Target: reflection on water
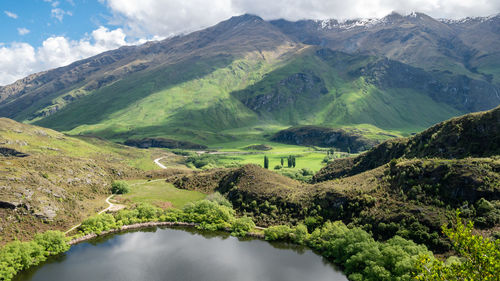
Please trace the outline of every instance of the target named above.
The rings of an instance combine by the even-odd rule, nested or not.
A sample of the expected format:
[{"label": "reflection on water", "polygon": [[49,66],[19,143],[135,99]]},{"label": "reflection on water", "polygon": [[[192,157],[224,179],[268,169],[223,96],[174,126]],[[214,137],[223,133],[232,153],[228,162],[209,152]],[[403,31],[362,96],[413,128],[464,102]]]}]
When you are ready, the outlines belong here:
[{"label": "reflection on water", "polygon": [[17,276],[15,281],[28,280],[66,280],[82,281],[92,280],[123,281],[169,280],[218,281],[230,280],[241,281],[253,280],[264,281],[292,281],[315,280],[342,281],[347,280],[333,265],[304,247],[280,243],[272,244],[261,240],[243,239],[239,240],[224,233],[202,232],[191,229],[159,229],[151,229],[112,235],[74,246],[65,254],[52,258],[43,264]]}]

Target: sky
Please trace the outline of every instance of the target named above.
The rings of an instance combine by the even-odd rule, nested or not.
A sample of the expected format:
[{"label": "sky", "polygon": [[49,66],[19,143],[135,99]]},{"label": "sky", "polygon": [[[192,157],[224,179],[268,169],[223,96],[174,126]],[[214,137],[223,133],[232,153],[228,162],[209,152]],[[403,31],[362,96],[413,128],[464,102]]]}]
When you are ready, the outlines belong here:
[{"label": "sky", "polygon": [[158,40],[174,35],[187,33],[213,25],[232,16],[247,13],[256,14],[267,20],[282,18],[290,20],[311,19],[325,19],[380,18],[394,11],[405,14],[415,11],[422,12],[436,18],[446,18],[457,19],[467,17],[488,16],[500,13],[500,0],[325,0],[162,0],[0,0],[0,85],[7,85],[30,74],[69,64],[74,61],[125,45],[141,44],[149,40]]}]

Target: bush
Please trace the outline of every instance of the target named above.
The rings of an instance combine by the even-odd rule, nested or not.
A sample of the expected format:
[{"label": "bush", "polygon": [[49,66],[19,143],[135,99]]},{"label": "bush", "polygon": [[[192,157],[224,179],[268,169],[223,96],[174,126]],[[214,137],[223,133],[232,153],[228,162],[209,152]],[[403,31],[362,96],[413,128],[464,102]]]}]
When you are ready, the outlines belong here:
[{"label": "bush", "polygon": [[269,227],[266,229],[264,231],[265,240],[272,241],[278,240],[282,240],[286,241],[291,239],[292,230],[289,226],[283,225],[279,225],[277,226],[273,226]]},{"label": "bush", "polygon": [[231,235],[236,236],[244,236],[255,227],[255,224],[251,218],[244,216],[246,217],[242,217],[235,219],[231,226]]},{"label": "bush", "polygon": [[206,200],[202,200],[194,203],[189,203],[185,205],[183,209],[185,221],[199,223],[198,228],[202,229],[211,230],[221,230],[232,227],[230,226],[234,220],[234,210],[227,206],[218,204],[218,203]]},{"label": "bush", "polygon": [[480,235],[473,234],[473,223],[470,221],[467,223],[459,217],[460,213],[456,213],[456,223],[454,227],[450,228],[443,226],[443,231],[448,238],[452,241],[453,247],[462,259],[461,263],[456,260],[446,263],[436,259],[432,256],[424,255],[415,263],[418,271],[417,280],[433,281],[436,280],[473,280],[496,281],[500,275],[500,240],[493,241]]},{"label": "bush", "polygon": [[320,216],[316,216],[314,217],[307,217],[304,219],[304,223],[307,227],[308,231],[310,231],[311,232],[322,224],[323,218]]},{"label": "bush", "polygon": [[45,249],[44,255],[48,256],[49,255],[53,255],[67,251],[71,247],[67,243],[67,239],[65,236],[65,234],[59,231],[46,231],[46,232],[35,235],[34,241]]},{"label": "bush", "polygon": [[117,226],[115,218],[110,214],[101,214],[87,219],[82,222],[82,223],[79,227],[80,231],[84,234],[88,234],[93,233],[100,234],[101,232],[117,228]]},{"label": "bush", "polygon": [[129,192],[130,192],[130,188],[128,184],[126,182],[122,181],[115,181],[112,183],[111,190],[113,194],[125,194]]},{"label": "bush", "polygon": [[293,228],[293,232],[291,233],[291,237],[292,241],[298,244],[303,245],[305,244],[309,236],[309,234],[307,228],[304,224],[300,224]]},{"label": "bush", "polygon": [[314,172],[307,168],[303,168],[299,170],[299,173],[303,176],[313,176],[314,174]]},{"label": "bush", "polygon": [[137,214],[137,218],[141,219],[143,221],[155,221],[161,214],[162,210],[150,204],[144,203],[140,203],[136,208]]},{"label": "bush", "polygon": [[301,224],[295,227],[291,227],[284,225],[271,227],[264,231],[266,240],[277,240],[292,241],[299,244],[307,245],[318,252],[325,257],[333,260],[345,268],[345,274],[352,280],[411,280],[412,274],[415,263],[420,255],[432,255],[425,246],[416,244],[413,242],[397,236],[390,239],[384,243],[375,241],[370,234],[360,228],[350,228],[340,221],[335,222],[328,222],[313,231],[313,233],[309,234],[306,226]]},{"label": "bush", "polygon": [[210,201],[217,203],[217,204],[232,208],[233,207],[231,202],[226,198],[218,192],[216,192],[209,195],[204,199]]},{"label": "bush", "polygon": [[217,163],[216,162],[213,156],[206,154],[202,154],[204,155],[194,156],[190,156],[187,158],[186,159],[186,163],[189,164],[190,164],[199,169],[210,165],[214,165]]},{"label": "bush", "polygon": [[36,235],[34,240],[29,242],[22,242],[16,241],[8,243],[4,247],[0,249],[0,280],[11,280],[19,271],[24,270],[41,262],[46,260],[47,256],[61,253],[69,249],[63,232],[56,231],[47,231],[47,232]]}]

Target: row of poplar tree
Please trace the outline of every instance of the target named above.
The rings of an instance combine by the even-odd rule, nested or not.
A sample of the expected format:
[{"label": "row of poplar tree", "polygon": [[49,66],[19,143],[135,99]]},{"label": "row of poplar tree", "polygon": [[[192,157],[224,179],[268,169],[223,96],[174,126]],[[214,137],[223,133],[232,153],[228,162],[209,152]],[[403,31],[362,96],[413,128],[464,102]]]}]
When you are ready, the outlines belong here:
[{"label": "row of poplar tree", "polygon": [[[287,167],[290,168],[295,167],[296,165],[296,157],[291,155],[286,158],[287,160]],[[269,169],[269,158],[266,156],[264,156],[264,167],[265,169]],[[281,165],[283,168],[284,164],[284,158],[283,156],[280,160]]]}]

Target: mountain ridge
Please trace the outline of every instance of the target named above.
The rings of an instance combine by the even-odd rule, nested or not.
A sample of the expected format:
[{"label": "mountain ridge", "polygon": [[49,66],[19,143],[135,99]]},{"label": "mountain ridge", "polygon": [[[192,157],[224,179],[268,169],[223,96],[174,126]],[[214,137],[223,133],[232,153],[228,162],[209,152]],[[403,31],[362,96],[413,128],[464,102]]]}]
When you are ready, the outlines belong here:
[{"label": "mountain ridge", "polygon": [[[298,125],[319,125],[334,128],[369,124],[383,130],[395,130],[405,134],[418,131],[438,122],[460,114],[489,109],[500,103],[500,55],[488,49],[470,46],[470,35],[424,14],[417,13],[406,16],[394,13],[379,20],[384,24],[359,28],[317,30],[320,22],[309,20],[296,22],[266,21],[257,16],[247,14],[229,19],[206,29],[137,46],[122,47],[60,68],[32,75],[0,89],[0,116],[53,128],[74,134],[92,134],[118,141],[125,141],[130,138],[161,137],[180,140],[190,137],[196,143],[205,144],[235,139],[234,130],[278,127],[283,128]],[[494,27],[484,31],[494,34]],[[430,59],[435,67],[429,66]]]}]

